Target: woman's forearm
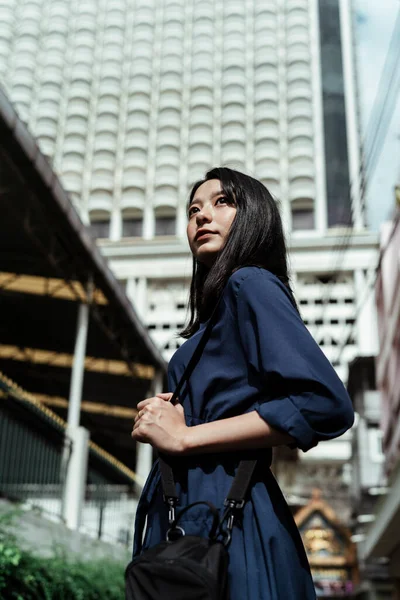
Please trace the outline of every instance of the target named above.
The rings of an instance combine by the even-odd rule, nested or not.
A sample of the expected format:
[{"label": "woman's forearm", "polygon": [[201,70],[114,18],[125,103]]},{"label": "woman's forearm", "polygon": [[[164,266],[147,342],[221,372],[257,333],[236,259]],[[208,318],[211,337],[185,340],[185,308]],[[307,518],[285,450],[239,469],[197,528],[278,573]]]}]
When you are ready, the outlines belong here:
[{"label": "woman's forearm", "polygon": [[275,429],[262,419],[256,411],[242,415],[189,427],[185,435],[182,451],[183,454],[192,454],[230,451],[244,449],[266,448],[293,443],[294,439],[290,435]]}]

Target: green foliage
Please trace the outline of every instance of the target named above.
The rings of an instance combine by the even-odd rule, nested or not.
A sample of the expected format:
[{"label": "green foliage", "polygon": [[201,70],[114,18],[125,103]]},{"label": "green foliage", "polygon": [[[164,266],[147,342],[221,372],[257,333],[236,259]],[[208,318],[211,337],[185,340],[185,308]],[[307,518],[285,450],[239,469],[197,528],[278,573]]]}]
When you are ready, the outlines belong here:
[{"label": "green foliage", "polygon": [[14,538],[3,529],[0,523],[0,600],[122,600],[124,596],[124,564],[110,560],[82,561],[70,560],[61,555],[50,558],[35,557],[32,553],[21,550]]}]

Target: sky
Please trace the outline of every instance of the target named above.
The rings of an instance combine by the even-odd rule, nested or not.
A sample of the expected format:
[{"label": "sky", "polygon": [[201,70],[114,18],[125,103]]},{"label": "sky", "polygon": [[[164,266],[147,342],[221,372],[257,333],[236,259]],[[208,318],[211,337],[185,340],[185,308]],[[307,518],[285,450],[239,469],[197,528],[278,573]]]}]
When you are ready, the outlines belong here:
[{"label": "sky", "polygon": [[[400,0],[353,0],[355,15],[356,56],[358,67],[361,119],[361,129],[364,136],[368,125],[369,116],[379,88],[379,82],[390,40],[397,14],[400,9]],[[381,223],[389,218],[394,208],[394,185],[400,182],[400,95],[398,95],[395,108],[384,144],[367,192],[367,214],[368,224],[371,229],[378,231]]]}]

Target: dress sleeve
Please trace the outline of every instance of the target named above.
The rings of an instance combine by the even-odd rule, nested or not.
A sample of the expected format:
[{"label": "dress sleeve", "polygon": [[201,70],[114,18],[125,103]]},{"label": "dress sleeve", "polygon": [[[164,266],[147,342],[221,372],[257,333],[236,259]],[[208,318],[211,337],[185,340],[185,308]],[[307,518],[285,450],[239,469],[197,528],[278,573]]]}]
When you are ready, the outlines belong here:
[{"label": "dress sleeve", "polygon": [[241,340],[249,365],[250,375],[261,385],[264,401],[260,401],[256,410],[269,425],[292,436],[301,450],[306,451],[315,446],[319,441],[331,439],[341,435],[353,425],[354,417],[351,401],[344,386],[331,365],[303,323],[284,285],[274,276],[266,271],[259,270],[243,280],[237,292],[238,325]]}]

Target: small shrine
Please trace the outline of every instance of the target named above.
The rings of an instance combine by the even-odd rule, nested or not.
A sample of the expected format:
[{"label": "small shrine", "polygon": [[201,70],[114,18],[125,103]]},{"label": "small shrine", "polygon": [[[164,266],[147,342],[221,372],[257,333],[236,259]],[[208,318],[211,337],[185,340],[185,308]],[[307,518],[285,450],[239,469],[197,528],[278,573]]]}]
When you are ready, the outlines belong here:
[{"label": "small shrine", "polygon": [[317,597],[332,598],[351,598],[355,585],[358,581],[356,550],[355,546],[351,539],[351,532],[341,524],[335,513],[328,503],[322,499],[320,489],[314,489],[310,502],[296,513],[295,520],[300,532],[306,550],[312,573]]}]

